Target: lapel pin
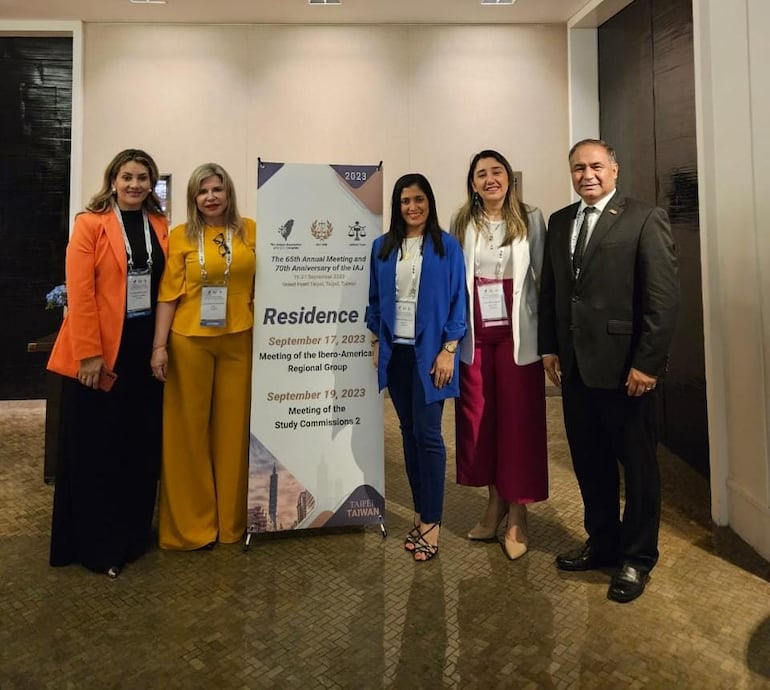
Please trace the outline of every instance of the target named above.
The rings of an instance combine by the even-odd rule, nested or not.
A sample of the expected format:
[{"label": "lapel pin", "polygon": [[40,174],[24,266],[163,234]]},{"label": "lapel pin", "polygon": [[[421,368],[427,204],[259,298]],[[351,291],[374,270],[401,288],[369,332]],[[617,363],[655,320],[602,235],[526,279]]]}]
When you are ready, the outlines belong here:
[{"label": "lapel pin", "polygon": [[617,215],[618,211],[615,209],[613,208],[609,210],[609,213],[613,215]]}]

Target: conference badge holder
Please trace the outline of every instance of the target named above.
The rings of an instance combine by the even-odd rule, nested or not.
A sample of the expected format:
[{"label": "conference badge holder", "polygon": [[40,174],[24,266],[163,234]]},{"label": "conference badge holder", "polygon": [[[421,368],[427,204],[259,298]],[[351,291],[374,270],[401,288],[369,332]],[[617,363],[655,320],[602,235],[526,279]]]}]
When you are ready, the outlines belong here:
[{"label": "conference badge holder", "polygon": [[227,284],[223,282],[203,286],[201,293],[201,308],[200,325],[204,327],[224,327],[226,324]]},{"label": "conference badge holder", "polygon": [[487,279],[477,278],[477,288],[483,327],[489,327],[494,326],[509,325],[510,321],[503,288],[503,281],[500,279]]},{"label": "conference badge holder", "polygon": [[415,337],[415,328],[416,302],[412,301],[400,300],[396,302],[395,333],[397,338],[407,340],[413,340]]},{"label": "conference badge holder", "polygon": [[127,278],[127,318],[132,318],[151,315],[151,273],[149,269],[139,270],[129,271]]}]

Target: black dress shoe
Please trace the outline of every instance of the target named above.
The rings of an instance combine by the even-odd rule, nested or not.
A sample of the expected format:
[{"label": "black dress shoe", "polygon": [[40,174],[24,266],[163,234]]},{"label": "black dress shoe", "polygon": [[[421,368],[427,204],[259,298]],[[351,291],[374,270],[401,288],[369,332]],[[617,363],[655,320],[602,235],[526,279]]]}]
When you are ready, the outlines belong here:
[{"label": "black dress shoe", "polygon": [[639,569],[627,562],[625,562],[619,571],[613,575],[607,595],[608,599],[621,603],[626,603],[632,601],[641,595],[649,578],[649,573]]},{"label": "black dress shoe", "polygon": [[618,560],[614,555],[600,552],[590,545],[587,544],[582,547],[557,555],[556,560],[557,568],[564,571],[585,571],[607,567],[618,565]]}]

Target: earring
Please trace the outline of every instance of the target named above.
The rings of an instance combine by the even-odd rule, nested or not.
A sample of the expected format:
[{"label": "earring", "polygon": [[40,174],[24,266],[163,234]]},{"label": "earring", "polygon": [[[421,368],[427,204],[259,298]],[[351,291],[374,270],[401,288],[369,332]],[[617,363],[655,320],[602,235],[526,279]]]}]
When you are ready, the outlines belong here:
[{"label": "earring", "polygon": [[113,195],[116,194],[116,188],[114,186],[111,188],[111,192]]},{"label": "earring", "polygon": [[480,196],[477,191],[476,193],[475,190],[473,194],[472,201],[473,205],[480,205],[481,201],[480,200]]}]

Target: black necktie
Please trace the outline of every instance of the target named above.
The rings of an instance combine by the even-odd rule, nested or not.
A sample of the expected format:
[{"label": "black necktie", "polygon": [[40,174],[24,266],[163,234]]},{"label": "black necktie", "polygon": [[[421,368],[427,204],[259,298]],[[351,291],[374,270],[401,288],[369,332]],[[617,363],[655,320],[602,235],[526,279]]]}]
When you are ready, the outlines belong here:
[{"label": "black necktie", "polygon": [[572,260],[573,266],[573,273],[576,279],[581,270],[586,241],[586,236],[588,232],[589,220],[589,215],[596,211],[596,207],[586,207],[584,210],[583,220],[579,229]]}]

